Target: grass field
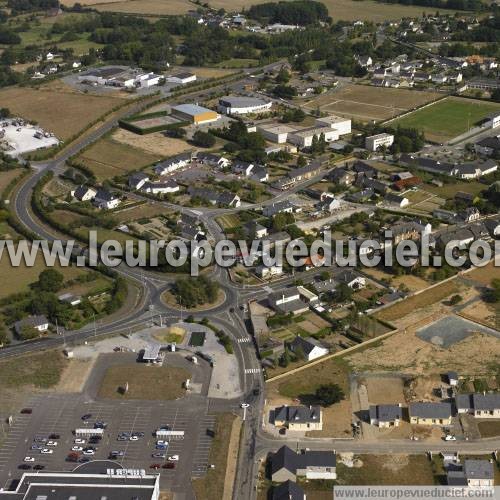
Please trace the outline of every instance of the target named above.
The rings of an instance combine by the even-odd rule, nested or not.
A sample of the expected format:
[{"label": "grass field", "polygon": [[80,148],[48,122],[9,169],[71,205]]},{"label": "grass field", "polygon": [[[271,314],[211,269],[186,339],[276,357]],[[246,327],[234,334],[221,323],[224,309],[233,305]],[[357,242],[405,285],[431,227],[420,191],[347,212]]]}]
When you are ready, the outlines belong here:
[{"label": "grass field", "polygon": [[[322,0],[327,7],[334,20],[368,20],[376,22],[380,22],[390,19],[399,19],[403,17],[420,17],[423,12],[434,14],[437,9],[405,5],[380,3],[368,0],[361,1],[349,0]],[[163,15],[174,14],[181,14],[195,8],[189,0],[133,0],[116,2],[108,0],[83,0],[82,4],[95,6],[96,10],[105,11],[128,12]],[[213,8],[224,8],[229,11],[242,10],[252,4],[264,3],[269,0],[253,0],[250,4],[244,0],[212,0],[209,5]],[[64,5],[73,5],[77,0],[63,0]],[[454,11],[446,10],[447,13],[453,14]]]},{"label": "grass field", "polygon": [[359,121],[386,120],[414,108],[435,100],[439,95],[431,92],[376,87],[364,85],[348,84],[335,91],[317,97],[308,102],[304,107],[310,110],[314,110],[319,106],[321,111],[346,116]]},{"label": "grass field", "polygon": [[402,301],[375,314],[376,318],[386,321],[393,321],[401,318],[410,313],[414,312],[419,309],[430,306],[441,301],[453,293],[457,292],[458,288],[455,281],[450,281],[434,287],[426,291]]},{"label": "grass field", "polygon": [[445,184],[441,187],[430,184],[425,186],[425,190],[445,199],[452,199],[458,191],[466,192],[474,195],[478,195],[479,193],[487,188],[487,186],[477,181],[461,181],[457,180],[457,181],[447,184]]},{"label": "grass field", "polygon": [[[170,366],[164,366],[160,367],[143,364],[124,364],[109,367],[106,372],[102,380],[98,395],[99,397],[109,399],[140,399],[152,401],[157,400],[174,400],[184,395],[185,391],[182,384],[190,377],[190,373],[186,370],[181,368]],[[128,381],[129,389],[126,394],[122,394],[119,389],[123,387]]]},{"label": "grass field", "polygon": [[[4,255],[0,262],[0,275],[2,278],[2,287],[0,287],[0,299],[12,294],[20,292],[28,291],[30,284],[35,283],[38,279],[39,274],[46,269],[43,257],[39,251],[33,267],[28,267],[23,264],[18,267],[11,266],[8,256]],[[68,267],[61,267],[55,266],[64,276],[65,280],[73,279],[80,275],[85,273],[84,269],[72,266]]]},{"label": "grass field", "polygon": [[478,423],[478,428],[482,438],[496,437],[500,435],[500,423],[498,420],[494,421],[482,421]]},{"label": "grass field", "polygon": [[0,195],[1,195],[10,182],[21,174],[22,170],[23,169],[16,168],[16,169],[0,172]]},{"label": "grass field", "polygon": [[52,132],[60,139],[65,140],[75,135],[88,125],[124,101],[120,99],[111,97],[92,96],[69,91],[65,92],[60,89],[56,90],[43,86],[38,89],[27,87],[23,88],[13,87],[0,91],[0,107],[8,107],[13,115],[37,122],[46,130]]},{"label": "grass field", "polygon": [[38,353],[7,360],[0,362],[0,387],[15,388],[32,385],[41,388],[49,388],[57,385],[60,379],[62,372],[69,362],[59,351],[46,351]]},{"label": "grass field", "polygon": [[214,430],[215,436],[211,446],[208,463],[216,467],[209,469],[206,475],[202,478],[196,479],[192,482],[196,500],[219,500],[225,498],[224,493],[226,470],[229,465],[230,444],[233,427],[235,423],[236,416],[230,413],[224,413],[217,416]]},{"label": "grass field", "polygon": [[129,145],[115,141],[109,138],[104,138],[95,143],[76,159],[94,172],[98,181],[101,181],[125,174],[130,171],[140,169],[161,159],[161,155],[155,155]]},{"label": "grass field", "polygon": [[491,113],[500,111],[500,104],[473,100],[455,97],[449,97],[432,105],[414,112],[391,123],[408,127],[417,128],[423,131],[427,139],[439,143],[445,142],[465,132],[476,125]]}]

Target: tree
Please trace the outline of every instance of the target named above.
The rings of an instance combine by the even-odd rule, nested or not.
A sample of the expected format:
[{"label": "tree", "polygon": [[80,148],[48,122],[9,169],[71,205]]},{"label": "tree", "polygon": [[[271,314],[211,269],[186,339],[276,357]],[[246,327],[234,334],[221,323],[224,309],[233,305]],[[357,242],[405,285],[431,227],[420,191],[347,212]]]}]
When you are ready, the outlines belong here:
[{"label": "tree", "polygon": [[216,142],[216,140],[214,136],[210,133],[201,131],[196,131],[193,136],[193,143],[197,146],[205,148],[209,148],[214,146]]},{"label": "tree", "polygon": [[281,84],[276,86],[273,90],[274,95],[280,98],[286,99],[290,99],[296,96],[297,94],[297,90],[293,87]]},{"label": "tree", "polygon": [[348,285],[344,283],[340,283],[335,292],[336,299],[340,302],[346,302],[352,299],[353,291]]},{"label": "tree", "polygon": [[500,102],[500,87],[499,89],[495,89],[491,94],[491,100],[495,101],[496,102]]},{"label": "tree", "polygon": [[20,329],[19,334],[19,338],[22,340],[30,340],[38,337],[40,332],[33,327],[29,325],[25,325]]},{"label": "tree", "polygon": [[500,302],[500,279],[493,279],[490,285],[491,287],[486,290],[485,295],[485,300],[489,302]]},{"label": "tree", "polygon": [[277,84],[285,84],[289,82],[290,80],[290,75],[288,71],[287,71],[285,67],[281,67],[281,68],[275,80]]},{"label": "tree", "polygon": [[332,405],[344,399],[345,395],[342,389],[336,384],[323,384],[318,387],[315,393],[316,398],[323,406],[327,407]]},{"label": "tree", "polygon": [[48,292],[56,292],[60,290],[63,284],[64,276],[58,271],[54,269],[49,269],[42,271],[39,275],[37,286],[40,290]]},{"label": "tree", "polygon": [[0,346],[5,345],[8,341],[8,337],[7,330],[4,324],[0,323]]}]

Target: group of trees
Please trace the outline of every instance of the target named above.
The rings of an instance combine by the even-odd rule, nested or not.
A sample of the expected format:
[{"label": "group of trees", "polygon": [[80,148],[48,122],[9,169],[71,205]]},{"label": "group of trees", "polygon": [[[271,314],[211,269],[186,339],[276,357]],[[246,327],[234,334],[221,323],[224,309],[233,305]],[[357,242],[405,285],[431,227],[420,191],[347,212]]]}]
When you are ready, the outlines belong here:
[{"label": "group of trees", "polygon": [[467,10],[476,11],[486,10],[487,6],[482,0],[377,0],[386,3],[396,3],[404,5],[411,5],[436,8],[439,9]]},{"label": "group of trees", "polygon": [[198,130],[193,135],[192,141],[196,146],[206,148],[210,148],[214,146],[216,142],[216,138],[211,133]]},{"label": "group of trees", "polygon": [[276,23],[305,26],[323,21],[330,21],[328,10],[324,4],[320,2],[309,0],[297,0],[293,2],[270,2],[257,5],[252,5],[248,11],[248,17],[258,20],[266,20],[271,23]]},{"label": "group of trees", "polygon": [[491,282],[491,286],[487,289],[484,295],[486,301],[494,303],[496,303],[500,302],[500,279],[493,279]]},{"label": "group of trees", "polygon": [[13,14],[15,14],[33,11],[45,11],[50,9],[59,7],[59,0],[8,0],[7,5],[11,10]]},{"label": "group of trees", "polygon": [[215,302],[218,296],[219,290],[219,284],[204,276],[198,276],[200,277],[180,278],[176,280],[173,288],[173,292],[179,305],[183,307],[190,308],[209,303],[210,304]]},{"label": "group of trees", "polygon": [[250,162],[265,162],[266,156],[264,149],[266,143],[264,137],[258,132],[248,132],[245,124],[241,121],[235,119],[230,126],[220,130],[215,130],[211,132],[231,142],[224,146],[227,152],[236,153],[239,160]]}]

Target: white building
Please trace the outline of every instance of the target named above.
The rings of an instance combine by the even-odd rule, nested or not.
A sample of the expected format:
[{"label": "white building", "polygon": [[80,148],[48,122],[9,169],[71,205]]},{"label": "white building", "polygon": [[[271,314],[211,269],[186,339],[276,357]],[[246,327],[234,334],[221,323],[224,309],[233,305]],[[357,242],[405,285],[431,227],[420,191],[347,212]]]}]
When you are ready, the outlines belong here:
[{"label": "white building", "polygon": [[330,116],[318,118],[316,120],[316,126],[321,127],[329,127],[336,130],[340,136],[351,133],[351,120],[341,117],[334,115],[330,115]]},{"label": "white building", "polygon": [[500,113],[494,113],[488,117],[488,120],[487,125],[492,128],[495,128],[499,126],[500,124]]},{"label": "white building", "polygon": [[280,144],[286,143],[288,139],[289,134],[296,132],[296,130],[288,126],[284,125],[270,124],[265,125],[259,125],[258,130],[264,138],[272,142]]},{"label": "white building", "polygon": [[283,271],[283,267],[281,266],[273,266],[269,267],[263,266],[258,266],[255,271],[256,275],[262,279],[268,279],[273,277],[282,275]]},{"label": "white building", "polygon": [[111,210],[117,207],[120,203],[120,198],[111,193],[106,190],[101,188],[97,190],[97,192],[93,200],[93,202],[98,208]]},{"label": "white building", "polygon": [[83,186],[79,186],[76,190],[71,193],[73,197],[82,202],[89,201],[93,200],[95,197],[97,193],[97,191],[89,187]]},{"label": "white building", "polygon": [[383,146],[390,147],[394,142],[394,135],[385,133],[381,133],[373,136],[366,137],[365,142],[365,148],[372,152],[377,151],[379,147]]},{"label": "white building", "polygon": [[329,352],[327,348],[323,347],[319,342],[312,338],[305,338],[298,336],[292,341],[286,344],[292,352],[296,353],[299,351],[303,351],[306,361],[313,361],[313,360],[326,355]]},{"label": "white building", "polygon": [[169,180],[165,182],[146,182],[143,187],[142,190],[147,193],[152,194],[168,194],[178,192],[180,189],[179,185],[173,180]]},{"label": "white building", "polygon": [[185,167],[191,163],[192,159],[191,153],[182,153],[166,160],[160,163],[155,166],[154,170],[157,175],[163,176]]},{"label": "white building", "polygon": [[272,108],[272,101],[268,102],[262,99],[250,97],[228,96],[225,96],[219,99],[218,111],[227,115],[240,115],[260,112],[268,110]]},{"label": "white building", "polygon": [[293,144],[300,148],[304,148],[311,147],[314,137],[319,138],[322,134],[327,142],[335,141],[339,139],[339,135],[338,131],[329,127],[314,127],[308,128],[298,131],[293,132],[288,135],[288,141]]},{"label": "white building", "polygon": [[182,84],[186,84],[194,82],[197,80],[197,76],[195,74],[188,72],[179,72],[165,77],[166,82],[173,83]]}]

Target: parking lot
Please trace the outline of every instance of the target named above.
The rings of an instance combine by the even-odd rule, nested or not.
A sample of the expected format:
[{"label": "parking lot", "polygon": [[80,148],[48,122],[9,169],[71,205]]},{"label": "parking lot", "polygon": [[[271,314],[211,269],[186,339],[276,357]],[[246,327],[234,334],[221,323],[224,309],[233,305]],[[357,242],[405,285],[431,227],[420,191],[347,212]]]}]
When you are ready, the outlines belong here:
[{"label": "parking lot", "polygon": [[[199,395],[192,395],[187,398],[175,401],[156,402],[126,401],[120,402],[90,401],[79,395],[36,395],[29,403],[30,414],[14,415],[10,431],[0,450],[0,486],[7,487],[23,473],[22,467],[58,471],[68,471],[89,460],[108,459],[113,451],[119,452],[114,460],[125,467],[154,470],[150,466],[156,466],[161,475],[161,488],[173,491],[186,491],[192,477],[199,477],[206,472],[216,415],[208,415],[207,399]],[[106,425],[100,441],[91,444],[87,437],[84,443],[75,443],[74,429],[93,429],[97,421]],[[184,432],[184,439],[168,439],[168,445],[158,449],[155,431],[161,427]],[[84,454],[83,450],[90,447],[95,449],[91,454]],[[32,446],[52,451],[43,453]],[[152,457],[158,453],[164,453],[164,457]],[[25,457],[31,457],[34,461],[25,462]],[[55,441],[56,445],[47,445],[48,441]],[[72,451],[72,447],[81,447],[81,450]]]}]

